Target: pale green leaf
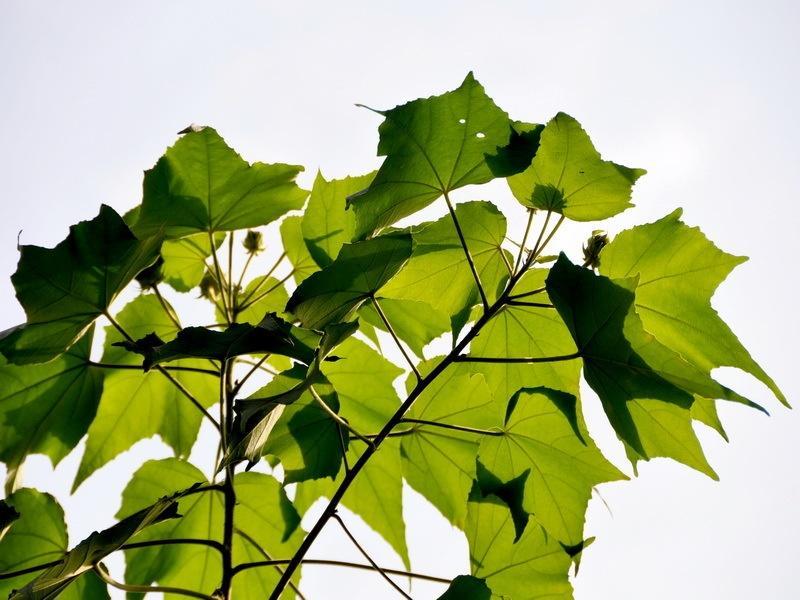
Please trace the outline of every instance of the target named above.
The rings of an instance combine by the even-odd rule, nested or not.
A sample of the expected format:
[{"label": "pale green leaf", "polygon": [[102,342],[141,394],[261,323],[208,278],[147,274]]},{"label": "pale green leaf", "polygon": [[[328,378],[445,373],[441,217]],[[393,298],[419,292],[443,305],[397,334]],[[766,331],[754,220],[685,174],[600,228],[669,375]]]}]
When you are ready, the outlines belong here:
[{"label": "pale green leaf", "polygon": [[287,218],[281,223],[280,230],[282,243],[288,259],[292,265],[291,274],[296,284],[300,283],[313,273],[317,272],[319,268],[317,264],[312,257],[306,245],[301,228],[302,217],[298,216],[292,216]]},{"label": "pale green leaf", "polygon": [[[161,249],[163,264],[161,270],[165,282],[178,291],[187,292],[199,285],[206,271],[207,260],[211,254],[211,242],[207,233],[199,233],[175,240],[166,240]],[[214,238],[215,245],[219,247],[225,237],[225,233],[215,233]]]}]

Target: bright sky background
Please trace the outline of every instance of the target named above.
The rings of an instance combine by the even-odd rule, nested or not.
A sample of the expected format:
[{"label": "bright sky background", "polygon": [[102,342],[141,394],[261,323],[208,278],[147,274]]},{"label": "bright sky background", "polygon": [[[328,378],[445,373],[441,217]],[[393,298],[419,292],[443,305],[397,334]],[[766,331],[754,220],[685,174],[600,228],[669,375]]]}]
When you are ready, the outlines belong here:
[{"label": "bright sky background", "polygon": [[[651,221],[682,205],[687,223],[698,225],[724,249],[751,257],[721,288],[714,305],[797,406],[796,343],[800,336],[797,313],[798,201],[800,197],[798,91],[800,5],[795,2],[538,1],[272,2],[141,1],[132,3],[5,0],[0,21],[0,179],[3,185],[0,206],[0,330],[23,320],[8,277],[15,269],[17,231],[24,242],[51,246],[64,238],[68,225],[95,215],[102,201],[123,212],[140,200],[142,175],[189,122],[213,124],[246,159],[304,164],[306,185],[319,166],[327,177],[366,172],[376,166],[377,116],[353,106],[356,101],[382,108],[454,88],[471,69],[498,104],[516,118],[541,122],[563,109],[580,120],[606,158],[650,170],[634,192],[635,208],[604,225],[612,234],[633,223]],[[699,426],[708,457],[722,479],[718,483],[671,461],[642,464],[639,479],[601,488],[610,511],[597,499],[591,504],[586,532],[599,538],[586,553],[575,587],[578,600],[800,598],[797,541],[800,537],[797,414],[780,407],[763,386],[738,373],[722,372],[722,380],[770,408],[771,418],[735,405],[721,410],[732,444]],[[123,485],[143,459],[169,455],[161,442],[145,441],[101,471],[70,498],[68,490],[82,451],[82,444],[54,472],[40,456],[29,461],[26,483],[54,493],[66,507],[73,542],[112,523]],[[420,496],[407,489],[405,499],[413,568],[433,574],[453,576],[467,570],[466,543]],[[307,567],[302,587],[312,600],[390,598],[393,594],[375,574]],[[619,466],[628,467],[592,393],[585,392],[584,403],[593,436]],[[312,549],[316,557],[359,559],[334,526]],[[385,543],[358,523],[354,530],[382,564],[400,565]],[[461,193],[460,199],[490,199],[512,207],[504,184]],[[591,226],[570,228],[557,240],[574,255]],[[436,598],[442,587],[414,584],[414,598]],[[211,437],[203,434],[196,457],[208,457]],[[519,236],[523,224],[513,221],[510,234]]]}]

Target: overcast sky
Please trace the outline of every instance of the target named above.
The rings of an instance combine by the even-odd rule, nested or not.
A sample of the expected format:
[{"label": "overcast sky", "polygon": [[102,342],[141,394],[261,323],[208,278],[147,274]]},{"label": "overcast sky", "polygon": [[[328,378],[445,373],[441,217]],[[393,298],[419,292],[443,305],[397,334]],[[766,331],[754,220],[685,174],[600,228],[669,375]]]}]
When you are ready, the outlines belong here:
[{"label": "overcast sky", "polygon": [[[517,2],[427,1],[313,2],[53,2],[4,0],[0,24],[0,181],[0,331],[23,320],[7,277],[15,270],[17,232],[24,242],[51,246],[63,238],[69,224],[94,216],[103,201],[123,212],[141,200],[141,176],[190,121],[214,125],[246,159],[306,165],[305,184],[319,167],[329,177],[368,171],[376,166],[377,116],[353,106],[358,102],[382,108],[456,87],[471,69],[496,102],[515,118],[543,122],[561,109],[580,119],[604,157],[650,171],[634,191],[635,208],[603,225],[612,233],[637,222],[651,221],[682,205],[686,222],[699,226],[724,249],[752,257],[722,286],[713,303],[755,357],[797,405],[797,273],[800,179],[798,67],[800,63],[800,6],[795,2],[523,1]],[[710,461],[722,479],[719,483],[670,461],[641,464],[639,479],[601,488],[606,505],[595,499],[590,508],[586,533],[599,539],[586,553],[575,586],[578,600],[800,598],[797,541],[800,537],[797,414],[780,407],[763,386],[738,373],[724,371],[721,379],[770,409],[771,418],[735,405],[720,410],[732,443],[698,426]],[[26,483],[54,493],[67,508],[73,542],[112,522],[125,481],[143,459],[169,455],[161,442],[145,441],[94,476],[72,497],[67,493],[83,448],[79,446],[54,473],[43,458],[30,460]],[[468,568],[465,542],[419,496],[407,489],[405,506],[414,569],[452,577]],[[391,598],[391,592],[375,574],[307,568],[302,587],[313,600]],[[617,464],[630,471],[593,395],[586,391],[583,402],[594,438]],[[334,529],[315,544],[314,556],[359,558]],[[355,531],[383,564],[400,565],[386,544],[362,525]],[[461,193],[460,199],[489,199],[510,207],[507,189],[495,185]],[[558,240],[574,254],[588,229],[573,227]],[[414,585],[414,598],[435,598],[441,587]]]}]

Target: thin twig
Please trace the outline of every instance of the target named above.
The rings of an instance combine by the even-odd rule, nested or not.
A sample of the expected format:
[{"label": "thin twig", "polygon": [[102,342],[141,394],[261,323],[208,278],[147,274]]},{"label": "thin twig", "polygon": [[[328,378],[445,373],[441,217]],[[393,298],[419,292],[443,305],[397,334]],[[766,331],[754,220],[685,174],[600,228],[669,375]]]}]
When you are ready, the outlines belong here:
[{"label": "thin twig", "polygon": [[153,284],[152,288],[154,293],[162,307],[164,311],[168,317],[179,330],[183,328],[182,327],[179,321],[177,316],[172,308],[166,301],[163,297],[159,289],[157,284]]},{"label": "thin twig", "polygon": [[[400,422],[412,423],[431,426],[458,431],[483,435],[496,436],[502,436],[506,434],[500,430],[491,430],[476,428],[448,423],[411,418],[403,418]],[[401,432],[405,434],[407,432]]]},{"label": "thin twig", "polygon": [[213,237],[213,234],[209,229],[208,234],[210,245],[213,264],[216,278],[223,304],[225,318],[230,324],[231,318],[231,311],[225,294],[227,285],[223,278],[219,262]]},{"label": "thin twig", "polygon": [[[193,395],[161,365],[156,365],[155,368],[167,378],[186,398],[190,400],[195,407],[209,420],[220,433],[222,433],[222,429],[220,425]],[[107,310],[104,315],[120,334],[130,342],[135,344],[135,341],[115,319],[114,319]]]},{"label": "thin twig", "polygon": [[0,580],[10,579],[16,577],[23,575],[28,574],[47,569],[62,563],[63,559],[56,560],[28,567],[14,571],[0,573]]},{"label": "thin twig", "polygon": [[[345,561],[324,559],[303,559],[301,564],[312,565],[344,567],[371,571],[375,570],[372,565]],[[445,584],[450,584],[452,580],[434,576],[389,568],[381,567],[382,572],[389,574],[413,578],[433,582]],[[256,568],[288,564],[291,559],[277,559],[238,564],[234,569],[235,574],[245,570]]]},{"label": "thin twig", "polygon": [[456,215],[455,210],[450,200],[447,192],[443,192],[443,196],[445,200],[456,230],[458,236],[466,257],[467,261],[477,286],[485,312],[489,309],[489,303],[486,294],[481,283],[480,278],[469,250],[461,227]]},{"label": "thin twig", "polygon": [[126,543],[119,548],[122,550],[128,550],[146,547],[172,545],[203,545],[214,549],[221,553],[225,552],[224,546],[220,543],[213,540],[206,539],[184,538],[171,538],[173,539],[150,540]]},{"label": "thin twig", "polygon": [[271,355],[266,354],[254,364],[250,370],[244,375],[242,379],[237,382],[232,389],[231,394],[234,397],[236,397],[238,393],[249,378],[256,372],[269,357]]},{"label": "thin twig", "polygon": [[[287,255],[285,250],[278,258],[271,268],[267,272],[256,285],[243,299],[242,304],[246,304],[255,293],[257,293],[260,288],[269,278],[281,263]],[[244,310],[240,305],[239,310]]]},{"label": "thin twig", "polygon": [[551,309],[555,308],[553,304],[547,303],[528,302],[516,300],[508,300],[507,304],[513,306],[528,307],[543,308],[547,308]]},{"label": "thin twig", "polygon": [[[91,361],[87,361],[88,366],[96,368],[118,370],[134,370],[143,371],[143,367],[140,365],[105,363]],[[210,375],[218,378],[220,374],[217,370],[180,366],[163,366],[162,368],[168,371],[179,372],[192,372]]]},{"label": "thin twig", "polygon": [[419,381],[421,376],[413,361],[407,353],[398,336],[391,325],[376,298],[373,294],[371,298],[373,304],[379,316],[407,362]]},{"label": "thin twig", "polygon": [[539,248],[545,232],[549,223],[552,213],[549,209],[546,214],[545,219],[536,242],[533,248],[526,261],[526,265],[531,264],[531,258],[540,251]]},{"label": "thin twig", "polygon": [[329,407],[319,395],[311,384],[308,389],[313,398],[327,414],[339,424],[351,432],[358,439],[362,441],[369,446],[373,445],[372,441],[365,437],[356,430],[344,419]]},{"label": "thin twig", "polygon": [[529,214],[527,223],[522,240],[521,244],[519,244],[519,250],[517,258],[515,262],[514,269],[514,273],[519,269],[525,249],[525,245],[530,231],[535,213],[535,209],[529,208],[528,211]]},{"label": "thin twig", "polygon": [[115,580],[109,574],[105,566],[101,563],[98,563],[93,566],[93,570],[105,583],[123,591],[145,593],[157,593],[174,594],[197,598],[204,600],[213,600],[213,597],[199,592],[175,587],[161,586],[153,586],[126,584]]},{"label": "thin twig", "polygon": [[[295,269],[292,269],[289,273],[264,292],[248,301],[243,301],[242,305],[237,309],[239,312],[243,311],[265,297],[285,283],[295,273]],[[265,281],[268,276],[265,276],[264,282]]]},{"label": "thin twig", "polygon": [[530,291],[514,295],[508,296],[508,302],[512,301],[527,297],[528,297],[542,293],[546,291],[546,287],[541,287]]},{"label": "thin twig", "polygon": [[372,566],[395,590],[405,598],[409,600],[413,600],[398,584],[394,582],[384,570],[379,567],[366,550],[361,545],[349,530],[340,516],[334,512],[333,517],[340,525],[347,536],[355,546]]},{"label": "thin twig", "polygon": [[[268,561],[272,561],[272,558],[260,544],[251,536],[242,530],[237,528],[234,528],[235,533],[239,535],[249,543]],[[304,596],[296,585],[290,580],[287,585],[292,589],[299,600],[306,600]],[[283,574],[283,570],[280,565],[276,564],[274,566],[279,573]],[[237,574],[237,567],[233,567],[233,575]]]}]

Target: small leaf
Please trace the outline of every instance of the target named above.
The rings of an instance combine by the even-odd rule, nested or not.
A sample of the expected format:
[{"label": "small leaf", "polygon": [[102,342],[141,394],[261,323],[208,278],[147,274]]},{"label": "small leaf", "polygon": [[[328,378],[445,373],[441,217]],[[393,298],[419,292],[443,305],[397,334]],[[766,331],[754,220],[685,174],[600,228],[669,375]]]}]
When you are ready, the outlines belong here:
[{"label": "small leaf", "polygon": [[308,204],[302,218],[302,235],[309,252],[319,267],[326,267],[337,257],[342,246],[352,240],[354,228],[354,216],[352,211],[346,211],[346,201],[347,197],[367,188],[375,176],[375,172],[360,176],[327,181],[319,171],[314,182]]},{"label": "small leaf", "polygon": [[411,254],[411,237],[407,234],[393,234],[343,246],[339,255],[328,267],[310,276],[299,285],[288,302],[286,310],[294,314],[304,326],[313,329],[320,329],[329,324],[345,320],[365,301],[386,284],[405,263]]},{"label": "small leaf", "polygon": [[491,600],[492,595],[491,590],[486,586],[486,580],[466,575],[460,575],[453,580],[445,593],[438,598],[438,600]]},{"label": "small leaf", "polygon": [[[175,240],[166,240],[161,249],[161,255],[163,259],[162,272],[165,282],[178,291],[187,292],[199,285],[205,275],[207,266],[206,261],[211,254],[211,243],[207,233],[199,233]],[[218,248],[225,238],[225,233],[215,233],[214,238],[214,243]]]},{"label": "small leaf", "polygon": [[90,221],[85,221],[71,227],[68,237],[51,250],[35,246],[22,246],[18,269],[12,277],[17,296],[27,315],[27,323],[6,332],[0,341],[0,350],[11,363],[24,364],[49,361],[65,351],[78,340],[98,316],[104,313],[119,292],[142,270],[156,260],[161,243],[159,237],[151,237],[141,241],[132,234],[119,215],[110,207],[103,205],[98,216]]},{"label": "small leaf", "polygon": [[[281,282],[273,277],[261,276],[252,280],[238,296],[237,301],[237,306],[247,306],[237,313],[237,322],[258,325],[268,313],[282,314],[289,297],[285,287]],[[217,318],[219,323],[225,323],[225,318],[217,306]]]},{"label": "small leaf", "polygon": [[445,193],[466,185],[488,182],[494,177],[485,157],[508,143],[511,132],[508,116],[486,94],[482,85],[469,73],[459,89],[438,96],[415,100],[387,111],[375,111],[386,117],[379,129],[380,139],[378,154],[387,157],[369,187],[362,192],[349,198],[356,217],[355,237],[360,239],[425,207]]},{"label": "small leaf", "polygon": [[162,230],[168,238],[177,238],[200,232],[229,231],[256,227],[268,224],[290,211],[301,208],[307,193],[296,185],[295,178],[303,167],[283,164],[248,163],[229,147],[213,128],[206,127],[201,130],[189,132],[178,140],[151,169],[145,173],[143,200],[138,219],[133,228],[140,235],[149,235]]},{"label": "small leaf", "polygon": [[287,218],[282,222],[280,227],[281,239],[287,256],[292,266],[292,276],[297,285],[313,273],[317,272],[319,268],[312,257],[305,243],[301,229],[301,222],[302,220],[300,216],[292,216]]},{"label": "small leaf", "polygon": [[541,134],[540,143],[532,162],[525,171],[508,179],[509,185],[515,197],[525,206],[554,211],[576,221],[586,221],[601,220],[615,215],[630,207],[631,188],[638,178],[647,172],[642,169],[633,169],[608,161],[602,160],[588,136],[577,121],[565,113],[558,113],[546,126]]}]

